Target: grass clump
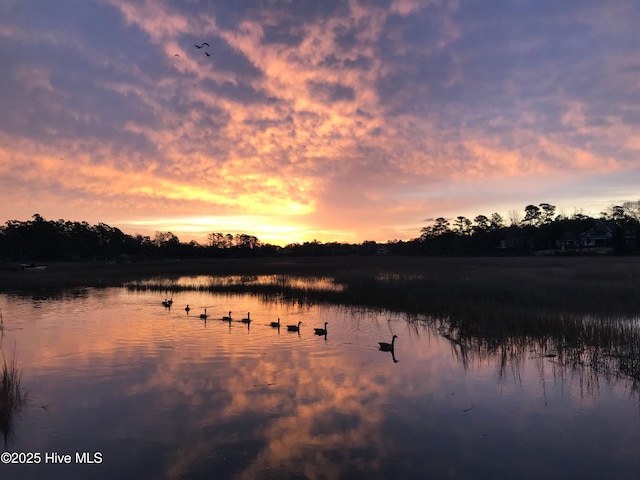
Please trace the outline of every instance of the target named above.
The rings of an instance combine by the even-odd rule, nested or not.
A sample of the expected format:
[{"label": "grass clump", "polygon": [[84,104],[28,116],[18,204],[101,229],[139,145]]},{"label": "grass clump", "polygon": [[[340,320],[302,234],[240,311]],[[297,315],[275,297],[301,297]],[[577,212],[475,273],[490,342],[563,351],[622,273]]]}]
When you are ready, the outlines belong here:
[{"label": "grass clump", "polygon": [[28,394],[25,388],[22,386],[21,375],[18,369],[14,352],[12,359],[9,363],[3,353],[2,370],[0,376],[0,432],[3,436],[6,449],[10,438],[13,436],[14,418],[26,407]]}]

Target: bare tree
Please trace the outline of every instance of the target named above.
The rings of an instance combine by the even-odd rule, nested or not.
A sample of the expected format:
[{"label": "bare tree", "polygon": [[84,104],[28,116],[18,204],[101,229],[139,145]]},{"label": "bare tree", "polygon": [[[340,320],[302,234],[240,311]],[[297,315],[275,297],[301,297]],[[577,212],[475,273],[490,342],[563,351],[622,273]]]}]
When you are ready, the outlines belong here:
[{"label": "bare tree", "polygon": [[521,224],[522,220],[522,216],[520,212],[518,210],[512,209],[513,210],[509,210],[508,214],[509,220],[511,226],[518,226]]}]

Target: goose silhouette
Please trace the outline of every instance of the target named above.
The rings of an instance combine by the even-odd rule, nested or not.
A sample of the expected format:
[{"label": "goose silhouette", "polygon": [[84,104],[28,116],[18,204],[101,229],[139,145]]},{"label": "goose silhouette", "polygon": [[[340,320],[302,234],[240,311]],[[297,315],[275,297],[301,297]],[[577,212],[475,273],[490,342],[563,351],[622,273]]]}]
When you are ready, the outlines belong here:
[{"label": "goose silhouette", "polygon": [[295,331],[299,332],[300,324],[303,322],[299,321],[297,325],[287,325],[287,330],[290,331]]},{"label": "goose silhouette", "polygon": [[250,312],[248,312],[247,315],[247,317],[242,319],[241,320],[242,323],[247,323],[248,325],[251,321],[250,316]]},{"label": "goose silhouette", "polygon": [[399,338],[394,334],[392,338],[392,342],[390,343],[383,342],[379,342],[379,349],[382,351],[389,351],[393,352],[394,350],[394,343],[396,338]]},{"label": "goose silhouette", "polygon": [[186,310],[187,314],[189,313],[190,309],[189,305],[187,304],[186,308],[185,306],[185,312]]},{"label": "goose silhouette", "polygon": [[205,312],[199,315],[201,316],[198,316],[202,319],[206,319],[207,317],[207,313],[206,313],[207,311],[205,307],[204,311]]},{"label": "goose silhouette", "polygon": [[325,328],[314,328],[314,331],[316,335],[326,335],[327,333],[327,328],[328,322],[325,322],[324,327]]},{"label": "goose silhouette", "polygon": [[224,316],[220,319],[223,321],[227,321],[231,322],[232,320],[231,313],[233,312],[229,311],[228,314],[228,316]]},{"label": "goose silhouette", "polygon": [[280,328],[280,319],[279,317],[277,322],[271,322],[270,325],[271,327]]}]

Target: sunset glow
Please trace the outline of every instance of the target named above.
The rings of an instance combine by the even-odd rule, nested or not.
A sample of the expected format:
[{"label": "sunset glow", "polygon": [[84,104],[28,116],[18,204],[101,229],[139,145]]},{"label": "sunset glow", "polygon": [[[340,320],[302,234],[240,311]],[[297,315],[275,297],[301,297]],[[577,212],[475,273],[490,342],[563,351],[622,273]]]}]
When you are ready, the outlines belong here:
[{"label": "sunset glow", "polygon": [[416,238],[428,218],[499,214],[547,201],[570,216],[577,208],[594,217],[613,205],[638,199],[640,180],[640,36],[635,22],[640,16],[640,4],[629,0],[544,2],[431,0],[247,2],[182,2],[178,1],[22,2],[10,0],[0,5],[0,106],[0,224],[12,219],[25,220],[37,213],[46,218],[109,224],[131,234],[170,230],[182,240],[206,243],[207,233],[245,233],[278,245],[309,240],[355,242]]}]

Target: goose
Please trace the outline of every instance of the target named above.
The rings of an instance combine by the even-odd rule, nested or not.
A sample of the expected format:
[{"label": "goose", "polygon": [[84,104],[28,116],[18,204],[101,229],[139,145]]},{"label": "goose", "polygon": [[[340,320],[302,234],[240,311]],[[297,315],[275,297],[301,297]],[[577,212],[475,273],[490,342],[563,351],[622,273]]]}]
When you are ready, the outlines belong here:
[{"label": "goose", "polygon": [[208,57],[210,57],[210,54],[209,53],[205,51],[205,55]]},{"label": "goose", "polygon": [[382,351],[389,351],[393,352],[394,350],[394,343],[396,338],[399,338],[394,334],[392,338],[392,342],[390,343],[383,342],[379,342],[379,349]]},{"label": "goose", "polygon": [[189,305],[187,304],[186,308],[185,306],[185,312],[186,310],[187,314],[189,313],[190,309]]},{"label": "goose", "polygon": [[327,328],[328,322],[325,322],[324,327],[325,328],[314,328],[315,334],[318,335],[326,335],[327,333]]},{"label": "goose", "polygon": [[280,328],[280,319],[279,317],[277,322],[271,322],[270,325],[271,327]]},{"label": "goose", "polygon": [[207,317],[206,309],[205,307],[204,312],[203,314],[200,314],[200,318],[202,319],[206,319]]},{"label": "goose", "polygon": [[242,319],[241,320],[242,323],[247,323],[248,325],[251,321],[250,316],[250,312],[248,312],[247,315],[247,317]]},{"label": "goose", "polygon": [[287,330],[290,331],[295,331],[299,332],[300,324],[303,322],[299,321],[297,325],[287,325]]},{"label": "goose", "polygon": [[229,321],[229,323],[232,319],[231,314],[233,312],[229,311],[228,314],[228,316],[224,316],[220,319],[223,321]]}]

